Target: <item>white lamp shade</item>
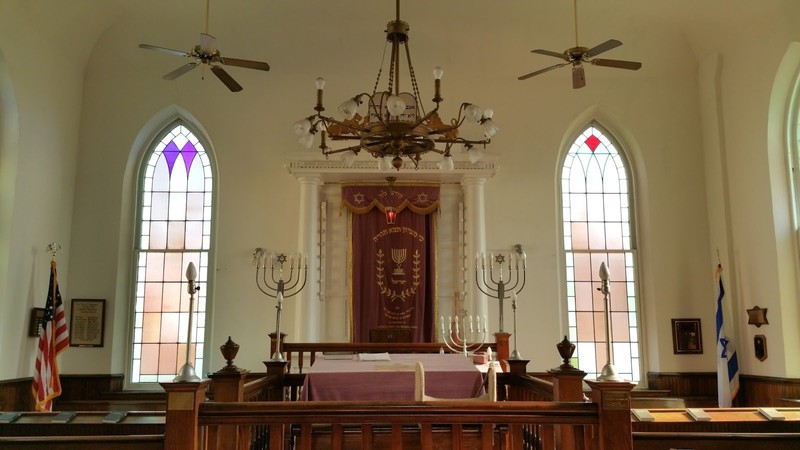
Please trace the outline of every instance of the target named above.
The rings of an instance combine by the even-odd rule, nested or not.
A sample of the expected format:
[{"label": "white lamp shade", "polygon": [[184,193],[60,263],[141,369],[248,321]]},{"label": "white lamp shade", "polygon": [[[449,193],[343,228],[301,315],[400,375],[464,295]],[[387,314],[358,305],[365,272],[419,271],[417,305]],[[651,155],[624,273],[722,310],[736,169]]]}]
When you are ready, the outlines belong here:
[{"label": "white lamp shade", "polygon": [[338,108],[339,112],[348,120],[352,119],[355,115],[358,108],[358,104],[355,99],[351,98],[341,104]]},{"label": "white lamp shade", "polygon": [[310,148],[313,144],[314,140],[314,135],[309,133],[302,136],[298,139],[298,141],[302,146],[306,148]]},{"label": "white lamp shade", "polygon": [[491,139],[501,129],[490,119],[485,119],[481,126],[483,130],[484,135],[487,139]]},{"label": "white lamp shade", "polygon": [[324,78],[320,77],[315,80],[315,84],[318,90],[319,88],[320,90],[324,88],[326,81]]},{"label": "white lamp shade", "polygon": [[474,164],[481,160],[484,155],[484,152],[480,149],[475,148],[468,151],[468,155],[470,163]]},{"label": "white lamp shade", "polygon": [[454,162],[451,156],[445,156],[442,161],[441,164],[441,169],[444,171],[450,171],[454,170]]},{"label": "white lamp shade", "polygon": [[378,160],[378,166],[379,170],[390,170],[392,166],[391,165],[391,161],[389,157],[379,157]]},{"label": "white lamp shade", "polygon": [[435,79],[439,80],[442,78],[444,71],[441,67],[438,66],[433,69],[433,75]]},{"label": "white lamp shade", "polygon": [[483,113],[482,109],[478,105],[470,104],[465,107],[464,112],[466,117],[472,121],[477,123],[482,119]]},{"label": "white lamp shade", "polygon": [[386,103],[386,107],[389,112],[391,116],[398,116],[405,111],[406,105],[404,101],[400,97],[395,95],[388,96]]},{"label": "white lamp shade", "polygon": [[298,136],[302,136],[310,133],[310,130],[312,125],[310,120],[306,119],[301,119],[293,124],[293,129],[294,133]]},{"label": "white lamp shade", "polygon": [[356,158],[356,153],[352,151],[349,151],[344,154],[343,159],[343,163],[348,167],[352,166]]}]

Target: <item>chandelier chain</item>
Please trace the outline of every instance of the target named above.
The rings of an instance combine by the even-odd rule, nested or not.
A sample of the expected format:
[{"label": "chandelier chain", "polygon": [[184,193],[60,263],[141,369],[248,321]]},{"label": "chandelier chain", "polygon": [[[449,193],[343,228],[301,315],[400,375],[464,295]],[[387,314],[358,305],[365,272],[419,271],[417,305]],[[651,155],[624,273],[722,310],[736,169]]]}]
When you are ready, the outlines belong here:
[{"label": "chandelier chain", "polygon": [[[410,49],[408,43],[405,43],[406,55],[408,63],[409,69],[409,73],[412,85],[413,94],[416,99],[421,99],[415,74],[413,66],[411,62]],[[417,107],[421,112],[423,116],[427,114],[425,112],[424,105],[419,101],[417,101]]]},{"label": "chandelier chain", "polygon": [[386,50],[388,46],[388,41],[386,41],[384,47],[383,53],[381,59],[381,64],[379,68],[374,87],[372,93],[373,95],[377,92],[381,77],[382,77],[382,71],[385,60]]}]

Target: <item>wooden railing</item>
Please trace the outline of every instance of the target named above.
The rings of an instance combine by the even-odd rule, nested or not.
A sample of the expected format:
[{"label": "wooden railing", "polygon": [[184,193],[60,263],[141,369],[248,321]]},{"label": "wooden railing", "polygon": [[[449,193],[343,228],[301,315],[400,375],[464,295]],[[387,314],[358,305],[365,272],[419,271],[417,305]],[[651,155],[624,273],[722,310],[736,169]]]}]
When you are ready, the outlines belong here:
[{"label": "wooden railing", "polygon": [[[265,425],[268,429],[268,445],[262,448],[270,450],[326,448],[346,450],[368,448],[394,448],[432,450],[435,440],[439,449],[444,442],[455,444],[452,448],[473,448],[490,449],[499,443],[510,450],[537,449],[542,448],[539,442],[526,442],[522,428],[545,424],[563,424],[601,427],[598,405],[590,403],[523,402],[443,402],[305,402],[207,403],[200,405],[198,420],[200,434],[214,434],[215,429],[222,426],[250,426]],[[612,448],[624,449],[624,445]],[[609,449],[613,447],[592,447]]]},{"label": "wooden railing", "polygon": [[[259,379],[249,378],[248,371],[236,368],[232,363],[213,375],[210,381],[195,383],[164,383],[169,405],[180,405],[180,409],[168,407],[165,449],[236,450],[332,449],[343,450],[367,448],[420,449],[442,448],[445,441],[455,448],[502,448],[510,450],[632,450],[630,410],[630,393],[633,383],[587,382],[593,388],[591,401],[584,398],[581,382],[586,374],[566,364],[548,372],[549,382],[526,374],[527,360],[507,361],[508,371],[498,377],[499,402],[311,402],[297,401],[304,377],[302,361],[309,363],[325,351],[375,352],[439,352],[439,344],[286,344],[283,348],[286,361],[266,361],[267,375]],[[214,402],[205,402],[205,393],[209,388],[214,394]],[[293,359],[298,373],[290,373],[288,368]]]}]

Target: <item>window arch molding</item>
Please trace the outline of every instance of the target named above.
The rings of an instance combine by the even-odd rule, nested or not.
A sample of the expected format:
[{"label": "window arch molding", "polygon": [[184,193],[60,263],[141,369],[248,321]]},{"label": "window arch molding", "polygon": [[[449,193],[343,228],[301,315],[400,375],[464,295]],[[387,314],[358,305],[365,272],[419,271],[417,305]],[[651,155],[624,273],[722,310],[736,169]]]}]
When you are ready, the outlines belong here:
[{"label": "window arch molding", "polygon": [[[561,250],[559,254],[559,271],[564,333],[579,346],[572,363],[588,373],[588,378],[596,378],[606,360],[605,317],[601,294],[594,292],[599,285],[598,267],[602,259],[611,268],[612,333],[615,365],[624,378],[641,382],[646,369],[644,334],[644,318],[642,296],[640,242],[638,219],[643,213],[636,194],[637,176],[642,173],[631,158],[631,146],[636,146],[635,141],[625,142],[628,134],[611,129],[597,107],[593,107],[577,118],[563,138],[556,173],[559,212],[557,216]],[[592,158],[606,150],[606,143],[611,150],[607,155],[614,154],[605,167],[615,169],[611,180],[615,179],[618,172],[623,173],[616,182],[624,186],[617,190],[606,191],[606,180],[600,193],[587,189],[572,191],[571,172],[573,162],[582,168],[588,160],[576,157],[579,146]],[[620,218],[609,219],[608,194],[619,198],[616,213]],[[610,239],[609,230],[622,226],[620,239]],[[583,206],[578,208],[577,198],[582,198]],[[598,229],[603,231],[600,240],[596,238]],[[597,220],[597,210],[601,211],[601,219]]]},{"label": "window arch molding", "polygon": [[[197,349],[190,358],[198,373],[205,371],[212,351],[206,344],[211,336],[211,316],[213,312],[214,244],[216,236],[216,215],[218,200],[218,169],[212,146],[205,131],[191,115],[174,105],[158,113],[142,128],[135,141],[131,164],[125,180],[130,200],[131,241],[126,253],[130,253],[130,286],[127,293],[128,309],[125,364],[126,382],[130,387],[148,388],[153,383],[171,380],[185,361],[188,301],[186,290],[185,269],[189,261],[195,262],[199,272],[198,284],[202,288],[195,296],[193,312],[193,327],[198,333],[191,338]],[[178,261],[178,275],[173,269],[171,293],[181,293],[177,308],[170,311],[176,317],[177,339],[173,343],[177,351],[172,357],[177,367],[173,373],[164,372],[157,376],[142,377],[143,271],[149,273],[149,265],[142,266],[141,254],[147,253],[145,245],[151,232],[146,224],[156,222],[155,217],[145,217],[154,210],[145,199],[146,194],[153,195],[153,154],[158,150],[163,160],[168,152],[163,141],[174,138],[176,130],[180,130],[178,140],[187,138],[188,147],[179,145],[180,150],[172,149],[176,159],[169,158],[168,192],[172,192],[171,178],[175,167],[185,171],[184,183],[192,183],[189,178],[196,178],[196,170],[200,170],[200,191],[187,185],[185,197],[204,198],[191,206],[185,199],[185,225],[195,221],[194,230],[201,230],[198,244],[185,244],[174,249],[165,243],[162,252],[185,255]],[[162,328],[156,342],[160,344],[165,336]],[[163,370],[162,356],[158,357],[159,372]],[[199,205],[202,212],[189,214],[189,207],[197,211]],[[197,157],[183,156],[183,149]],[[190,232],[186,231],[183,239],[189,240]],[[166,221],[171,223],[172,211],[170,207],[170,219]],[[159,312],[166,317],[166,309]],[[168,285],[165,274],[164,286]],[[150,348],[157,343],[149,342]]]}]

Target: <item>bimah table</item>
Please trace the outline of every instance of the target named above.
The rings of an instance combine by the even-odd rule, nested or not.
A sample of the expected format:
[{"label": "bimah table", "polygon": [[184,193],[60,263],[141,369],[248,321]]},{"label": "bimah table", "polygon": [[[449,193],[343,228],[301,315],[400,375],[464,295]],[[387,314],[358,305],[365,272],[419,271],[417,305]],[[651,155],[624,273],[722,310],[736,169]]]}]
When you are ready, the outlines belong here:
[{"label": "bimah table", "polygon": [[415,369],[417,361],[422,363],[425,373],[426,394],[440,398],[465,398],[474,397],[483,392],[483,377],[481,372],[473,363],[471,359],[459,354],[389,354],[389,360],[359,360],[359,355],[353,355],[348,359],[341,359],[343,355],[334,355],[316,360],[306,375],[300,400],[319,401],[369,401],[376,400],[399,401],[414,401]]}]

